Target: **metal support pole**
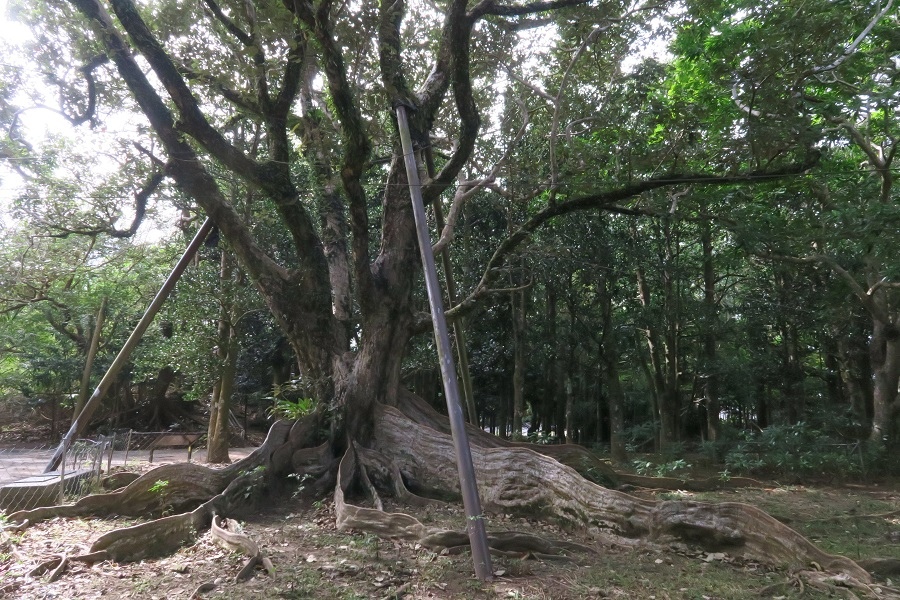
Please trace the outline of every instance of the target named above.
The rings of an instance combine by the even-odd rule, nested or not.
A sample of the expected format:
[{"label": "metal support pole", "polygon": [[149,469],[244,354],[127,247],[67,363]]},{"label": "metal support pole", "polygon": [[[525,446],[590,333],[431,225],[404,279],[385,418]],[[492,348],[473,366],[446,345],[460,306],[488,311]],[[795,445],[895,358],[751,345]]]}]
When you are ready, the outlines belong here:
[{"label": "metal support pole", "polygon": [[401,104],[395,108],[408,179],[420,250],[429,300],[438,355],[444,387],[464,506],[467,518],[467,527],[473,558],[476,576],[482,580],[489,580],[493,578],[490,554],[471,452],[460,402],[458,384],[442,301],[441,293],[424,209],[418,170],[411,139],[407,116],[407,108]]},{"label": "metal support pole", "polygon": [[208,217],[193,238],[180,259],[156,295],[91,396],[73,422],[70,428],[63,437],[59,446],[45,469],[45,473],[54,471],[74,439],[83,432],[93,414],[99,406],[102,399],[120,371],[124,367],[138,343],[198,250],[213,227],[213,222]]}]

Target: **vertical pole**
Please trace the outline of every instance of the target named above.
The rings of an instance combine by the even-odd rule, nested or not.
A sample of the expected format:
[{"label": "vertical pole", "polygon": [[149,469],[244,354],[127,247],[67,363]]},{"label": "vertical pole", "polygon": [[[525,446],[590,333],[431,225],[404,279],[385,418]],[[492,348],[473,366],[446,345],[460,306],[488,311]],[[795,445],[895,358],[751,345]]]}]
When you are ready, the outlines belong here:
[{"label": "vertical pole", "polygon": [[133,430],[129,428],[125,446],[125,451],[122,465],[127,467],[127,462],[128,456],[130,449],[130,444]]},{"label": "vertical pole", "polygon": [[59,501],[59,505],[63,505],[65,502],[65,452],[63,452],[61,461],[60,466],[60,480]]},{"label": "vertical pole", "polygon": [[492,579],[492,568],[485,527],[470,448],[461,407],[456,372],[443,309],[441,294],[423,202],[419,177],[407,119],[407,108],[401,104],[395,108],[407,174],[429,301],[431,309],[434,332],[444,387],[462,494],[467,520],[467,527],[473,558],[476,576],[483,581]]},{"label": "vertical pole", "polygon": [[213,227],[212,219],[207,218],[189,244],[184,253],[158,292],[93,393],[73,422],[44,471],[51,472],[56,468],[71,443],[84,429],[119,372],[125,365],[130,357],[131,353],[138,343],[198,250]]}]

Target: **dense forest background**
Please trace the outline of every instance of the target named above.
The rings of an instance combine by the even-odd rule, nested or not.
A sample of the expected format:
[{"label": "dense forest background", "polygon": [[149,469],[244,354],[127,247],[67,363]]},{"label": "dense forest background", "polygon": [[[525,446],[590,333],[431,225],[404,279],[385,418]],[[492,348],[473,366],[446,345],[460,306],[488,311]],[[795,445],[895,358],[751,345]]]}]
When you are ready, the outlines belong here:
[{"label": "dense forest background", "polygon": [[[481,124],[471,163],[437,200],[455,235],[443,254],[442,277],[454,283],[446,303],[463,331],[477,423],[502,437],[588,445],[625,464],[633,453],[662,452],[660,472],[677,468],[685,451],[705,453],[731,473],[786,470],[815,474],[884,472],[898,432],[900,360],[900,207],[894,183],[900,100],[900,29],[893,3],[736,1],[600,8],[585,3],[529,21],[497,14],[473,29],[471,72]],[[11,406],[27,405],[64,432],[76,404],[99,379],[204,216],[191,196],[167,177],[160,144],[122,96],[108,60],[73,61],[58,23],[67,10],[15,4],[12,17],[35,26],[32,41],[6,45],[0,96],[3,217],[0,244],[0,397]],[[280,410],[332,402],[298,362],[294,349],[224,235],[209,238],[95,416],[96,427],[205,428],[210,406],[224,395],[239,418],[260,428]],[[345,117],[312,74],[302,117],[293,128],[290,177],[328,189],[328,174],[308,125],[317,122],[324,137],[339,137],[329,124]],[[288,261],[297,237],[277,224],[284,213],[212,159],[206,167],[269,255]],[[386,90],[374,83],[364,104],[374,148],[362,178],[370,224],[384,217],[378,189],[402,184],[387,180],[391,141],[378,132],[391,132]],[[419,328],[402,357],[401,384],[441,410],[445,401],[430,331]],[[250,154],[262,153],[266,137],[252,106],[219,104],[202,99],[223,135]],[[408,72],[418,78],[438,36],[417,31],[438,17],[417,4],[400,32]],[[229,82],[202,79],[216,68],[217,54],[189,38],[170,37],[169,45],[194,53],[195,65],[180,64],[187,78],[222,91]],[[303,194],[325,247],[336,243],[328,192]],[[430,148],[440,168],[453,160],[458,131],[450,125],[431,132]],[[333,308],[346,324],[350,350],[362,342],[360,305]],[[147,8],[158,34],[165,36],[190,14]],[[376,25],[376,16],[360,7],[343,26],[358,33]],[[373,67],[361,55],[348,68],[359,83]],[[192,9],[224,24],[217,4],[207,1]],[[421,280],[412,299],[417,312],[428,311]],[[605,197],[573,208],[573,199]],[[367,243],[375,256],[380,242],[374,235]],[[235,51],[250,66],[253,52]]]}]

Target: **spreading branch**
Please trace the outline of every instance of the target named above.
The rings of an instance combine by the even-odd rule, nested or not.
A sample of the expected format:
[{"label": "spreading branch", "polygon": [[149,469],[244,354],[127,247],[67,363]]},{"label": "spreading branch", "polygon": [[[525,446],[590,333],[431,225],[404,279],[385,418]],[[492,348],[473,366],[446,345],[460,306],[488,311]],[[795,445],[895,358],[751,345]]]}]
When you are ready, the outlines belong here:
[{"label": "spreading branch", "polygon": [[454,236],[455,227],[463,208],[464,204],[480,190],[493,184],[502,169],[507,163],[513,150],[524,136],[527,131],[530,120],[527,106],[517,96],[515,100],[523,114],[523,121],[514,139],[507,145],[507,149],[503,156],[495,163],[490,173],[481,180],[461,183],[457,189],[451,204],[446,223],[441,232],[439,240],[433,246],[433,252],[437,254],[450,244]]},{"label": "spreading branch", "polygon": [[[498,247],[487,264],[483,276],[472,292],[456,306],[446,312],[449,319],[464,316],[476,308],[484,297],[490,293],[494,282],[500,274],[508,256],[531,237],[535,232],[554,218],[581,211],[604,209],[656,189],[689,185],[705,185],[716,186],[764,183],[805,172],[817,164],[821,155],[814,154],[805,162],[774,171],[758,171],[742,174],[721,176],[709,174],[692,174],[668,175],[626,185],[617,189],[583,196],[548,205],[528,219],[507,237]],[[416,331],[425,330],[428,324],[416,322]]]},{"label": "spreading branch", "polygon": [[877,13],[869,23],[851,44],[847,46],[841,54],[830,64],[812,69],[807,75],[817,75],[826,72],[835,70],[844,62],[857,51],[860,45],[866,38],[879,21],[888,13],[892,6],[894,0],[888,0],[884,7]]},{"label": "spreading branch", "polygon": [[538,2],[534,2],[522,5],[510,5],[498,3],[496,0],[484,0],[471,9],[469,13],[470,17],[478,19],[488,15],[509,17],[512,16],[521,16],[585,5],[589,4],[590,0],[551,0]]},{"label": "spreading branch", "polygon": [[877,284],[868,289],[864,288],[854,276],[842,266],[833,257],[822,254],[809,255],[800,257],[770,253],[757,253],[762,258],[797,264],[820,264],[826,266],[841,278],[848,286],[866,310],[874,319],[883,323],[892,323],[892,318],[886,308],[875,299],[874,292],[883,285]]}]

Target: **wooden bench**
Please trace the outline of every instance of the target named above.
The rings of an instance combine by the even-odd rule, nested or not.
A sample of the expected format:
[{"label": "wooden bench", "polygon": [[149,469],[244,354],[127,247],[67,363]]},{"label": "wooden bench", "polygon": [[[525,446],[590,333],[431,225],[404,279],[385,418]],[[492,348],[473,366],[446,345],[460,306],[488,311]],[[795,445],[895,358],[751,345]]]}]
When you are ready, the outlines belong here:
[{"label": "wooden bench", "polygon": [[187,448],[188,452],[188,462],[191,461],[193,445],[205,434],[194,432],[188,433],[175,432],[171,433],[164,433],[155,438],[149,445],[150,453],[148,462],[153,463],[153,456],[155,449],[164,448]]}]

